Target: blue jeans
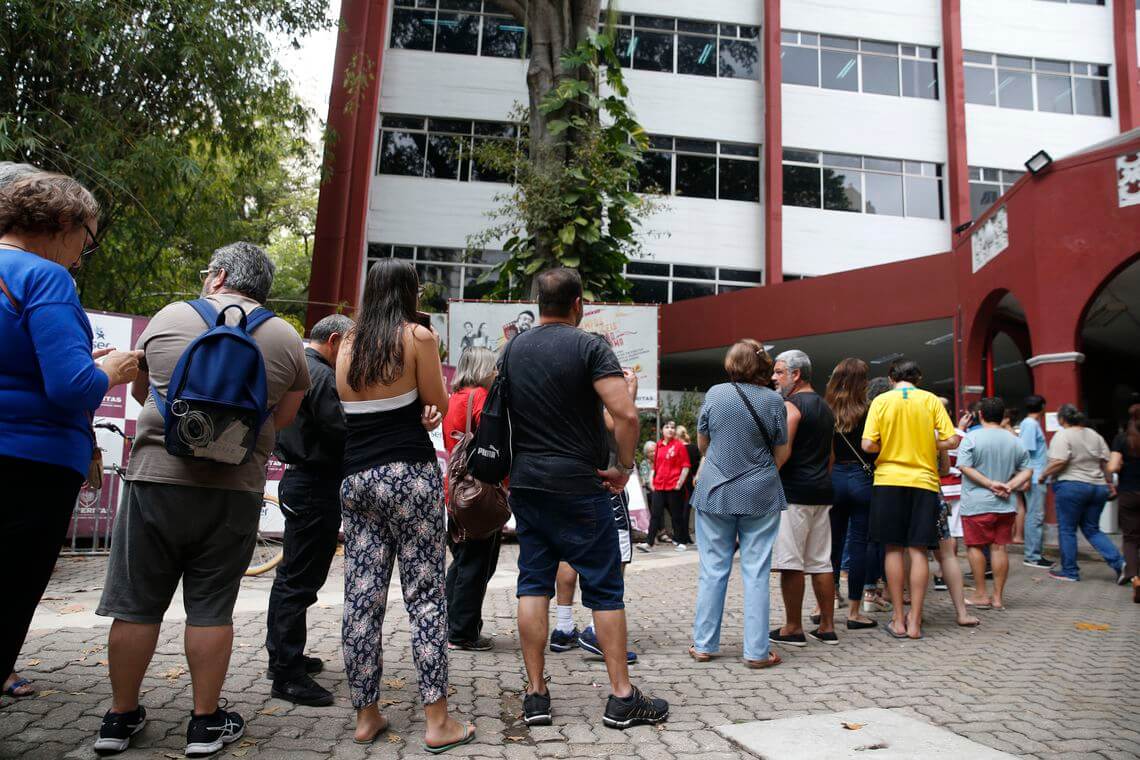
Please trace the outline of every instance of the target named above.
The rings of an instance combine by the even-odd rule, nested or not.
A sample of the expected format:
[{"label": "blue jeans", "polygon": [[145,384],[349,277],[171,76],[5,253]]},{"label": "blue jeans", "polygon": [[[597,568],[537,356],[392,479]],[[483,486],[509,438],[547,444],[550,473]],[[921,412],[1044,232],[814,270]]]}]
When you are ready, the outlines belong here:
[{"label": "blue jeans", "polygon": [[869,571],[877,574],[877,570],[868,566],[868,540],[870,509],[873,479],[856,463],[839,463],[832,468],[832,480],[834,495],[832,513],[847,514],[847,524],[842,531],[846,537],[845,542],[836,542],[836,531],[833,526],[833,547],[832,560],[835,565],[846,548],[849,557],[848,572],[848,599],[852,601],[861,600]]},{"label": "blue jeans", "polygon": [[1099,528],[1099,520],[1108,497],[1108,487],[1073,481],[1059,481],[1054,483],[1055,504],[1057,513],[1061,556],[1060,574],[1079,581],[1079,570],[1077,562],[1077,541],[1076,534],[1078,527],[1092,546],[1099,552],[1106,562],[1114,571],[1119,572],[1124,563],[1123,557],[1112,542]]},{"label": "blue jeans", "polygon": [[720,632],[727,586],[736,545],[739,540],[741,573],[744,587],[744,638],[743,655],[745,659],[763,661],[769,657],[769,583],[772,549],[778,533],[781,516],[779,512],[761,517],[711,515],[696,509],[696,526],[700,565],[697,600],[693,628],[694,647],[699,653],[716,654],[720,647]]},{"label": "blue jeans", "polygon": [[1029,490],[1025,493],[1026,505],[1026,514],[1024,528],[1024,560],[1030,562],[1042,560],[1044,517],[1046,490],[1046,486],[1037,482],[1039,473],[1035,472]]}]

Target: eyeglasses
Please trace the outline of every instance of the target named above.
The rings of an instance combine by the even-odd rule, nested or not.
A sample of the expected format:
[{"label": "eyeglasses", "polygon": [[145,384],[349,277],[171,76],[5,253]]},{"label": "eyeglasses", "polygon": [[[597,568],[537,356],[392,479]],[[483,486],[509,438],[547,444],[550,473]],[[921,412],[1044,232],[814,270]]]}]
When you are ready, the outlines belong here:
[{"label": "eyeglasses", "polygon": [[88,223],[84,221],[83,226],[90,242],[85,241],[85,245],[81,253],[81,258],[88,258],[99,249],[100,243]]},{"label": "eyeglasses", "polygon": [[199,275],[200,281],[204,284],[205,282],[213,271],[211,268],[207,268],[199,271]]}]

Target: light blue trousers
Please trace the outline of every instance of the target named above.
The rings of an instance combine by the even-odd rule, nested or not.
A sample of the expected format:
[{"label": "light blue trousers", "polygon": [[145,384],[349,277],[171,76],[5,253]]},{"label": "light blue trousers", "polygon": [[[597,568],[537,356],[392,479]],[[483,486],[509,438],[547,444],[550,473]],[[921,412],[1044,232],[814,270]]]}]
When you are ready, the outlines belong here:
[{"label": "light blue trousers", "polygon": [[1036,481],[1039,474],[1035,471],[1030,489],[1026,493],[1026,514],[1024,526],[1024,560],[1030,562],[1042,559],[1045,505],[1047,486]]},{"label": "light blue trousers", "polygon": [[697,543],[700,559],[698,591],[693,631],[694,647],[700,653],[713,654],[719,652],[721,625],[727,588],[737,542],[739,541],[741,575],[744,588],[744,638],[743,655],[745,659],[764,661],[769,657],[769,583],[772,549],[777,536],[781,516],[779,512],[763,517],[725,516],[711,515],[697,509],[696,518]]}]

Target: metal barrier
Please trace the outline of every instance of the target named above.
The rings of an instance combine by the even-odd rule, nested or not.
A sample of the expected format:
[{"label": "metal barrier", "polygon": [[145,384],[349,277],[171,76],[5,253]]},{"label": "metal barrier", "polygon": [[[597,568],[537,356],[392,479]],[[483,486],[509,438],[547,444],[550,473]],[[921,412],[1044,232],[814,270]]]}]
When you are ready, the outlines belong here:
[{"label": "metal barrier", "polygon": [[62,553],[76,555],[104,555],[109,553],[112,529],[125,484],[118,469],[105,466],[103,488],[96,490],[84,485],[79,492]]}]

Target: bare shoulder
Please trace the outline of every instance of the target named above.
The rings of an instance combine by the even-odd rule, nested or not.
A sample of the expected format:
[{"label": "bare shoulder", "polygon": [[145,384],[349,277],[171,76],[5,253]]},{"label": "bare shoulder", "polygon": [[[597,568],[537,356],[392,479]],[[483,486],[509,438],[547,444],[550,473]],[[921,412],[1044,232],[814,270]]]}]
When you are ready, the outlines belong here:
[{"label": "bare shoulder", "polygon": [[415,344],[420,345],[433,344],[437,342],[437,336],[435,332],[429,328],[415,323],[407,323],[405,327],[405,335],[410,335]]}]

